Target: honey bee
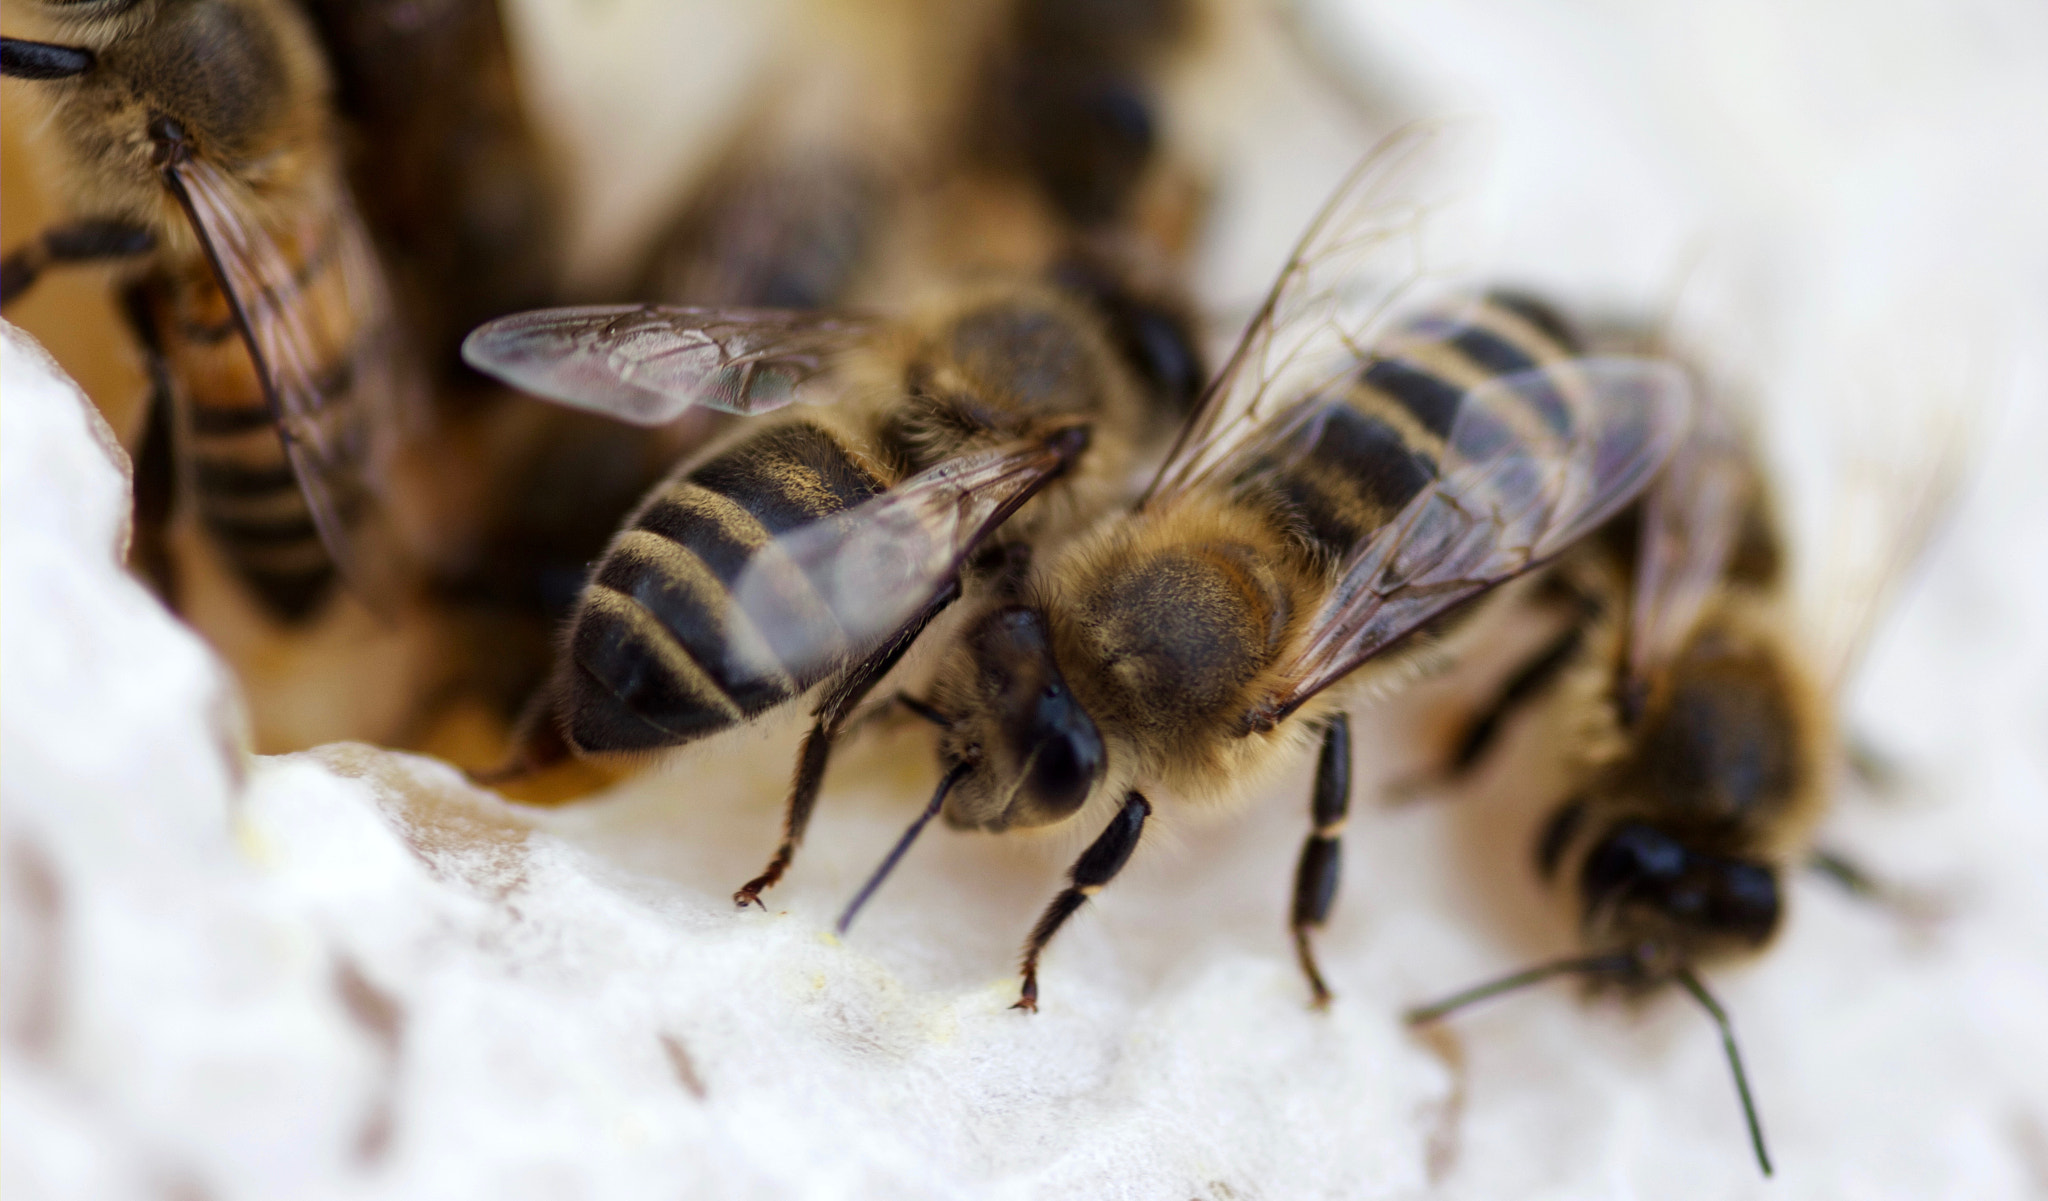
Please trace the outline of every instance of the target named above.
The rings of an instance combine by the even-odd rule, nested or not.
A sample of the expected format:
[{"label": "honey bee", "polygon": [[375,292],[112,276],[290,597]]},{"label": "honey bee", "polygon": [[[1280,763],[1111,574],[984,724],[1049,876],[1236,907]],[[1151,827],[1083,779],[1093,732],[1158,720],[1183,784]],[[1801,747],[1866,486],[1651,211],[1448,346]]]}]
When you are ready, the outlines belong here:
[{"label": "honey bee", "polygon": [[[1030,546],[1111,505],[1146,441],[1161,440],[1172,405],[1158,395],[1157,374],[1133,365],[1117,347],[1114,318],[1082,292],[1027,278],[998,278],[943,290],[927,305],[897,319],[825,311],[631,306],[551,310],[485,324],[465,346],[471,363],[525,390],[640,425],[662,425],[696,404],[737,415],[778,412],[678,468],[651,491],[595,566],[574,608],[544,723],[526,755],[645,753],[679,746],[752,720],[816,688],[820,699],[797,765],[781,843],[766,869],[734,895],[743,907],[781,879],[804,835],[831,748],[857,705],[969,582],[1015,575]],[[1184,330],[1175,355],[1194,356]]]},{"label": "honey bee", "polygon": [[61,44],[5,39],[4,74],[39,81],[81,220],[43,234],[6,257],[4,297],[19,296],[50,265],[111,260],[133,272],[124,310],[150,361],[154,392],[138,459],[139,558],[174,593],[160,532],[177,492],[170,469],[183,468],[201,521],[242,583],[281,622],[303,622],[322,607],[339,575],[374,603],[391,596],[390,562],[357,549],[374,523],[380,466],[415,394],[396,346],[385,282],[341,173],[321,51],[301,13],[279,0],[137,0],[131,3],[39,4],[35,9],[68,38]]},{"label": "honey bee", "polygon": [[350,180],[392,276],[409,336],[436,380],[436,400],[443,409],[479,390],[458,355],[467,331],[488,318],[545,304],[555,296],[562,205],[540,144],[525,116],[497,0],[305,0],[335,75],[335,105],[349,126]]},{"label": "honey bee", "polygon": [[[1851,863],[1813,850],[1813,830],[1835,785],[1837,734],[1832,700],[1878,610],[1877,600],[1926,538],[1927,524],[1905,536],[1842,630],[1802,632],[1793,611],[1780,525],[1753,446],[1725,405],[1710,405],[1642,499],[1561,561],[1544,580],[1544,601],[1567,619],[1565,628],[1517,669],[1493,700],[1467,720],[1443,774],[1453,781],[1483,765],[1505,724],[1520,711],[1545,702],[1565,709],[1574,784],[1543,825],[1533,853],[1537,872],[1575,911],[1582,953],[1526,969],[1409,1012],[1411,1023],[1433,1022],[1470,1003],[1566,974],[1638,997],[1675,984],[1701,1005],[1719,1028],[1756,1158],[1767,1177],[1773,1170],[1728,1016],[1700,979],[1700,971],[1753,957],[1767,948],[1782,924],[1787,870],[1811,864],[1858,891],[1878,895],[1879,887]],[[1915,501],[1922,523],[1938,509],[1938,486]]]},{"label": "honey bee", "polygon": [[1026,940],[1019,1008],[1036,1009],[1038,959],[1060,926],[1128,861],[1153,810],[1145,789],[1213,800],[1244,788],[1312,737],[1321,741],[1310,834],[1298,867],[1291,924],[1299,960],[1318,1005],[1329,998],[1309,942],[1334,900],[1349,787],[1349,722],[1331,686],[1346,693],[1388,688],[1461,624],[1460,606],[1557,555],[1635,496],[1662,462],[1688,417],[1688,384],[1672,365],[1645,359],[1574,357],[1549,309],[1524,297],[1500,294],[1425,312],[1373,340],[1392,303],[1415,289],[1438,169],[1463,151],[1461,136],[1431,124],[1397,133],[1348,177],[1310,227],[1133,515],[1110,519],[1035,570],[1017,598],[990,605],[965,627],[917,708],[938,725],[943,780],[924,813],[841,919],[842,930],[927,820],[941,812],[956,829],[1053,829],[1106,811],[1109,820]]},{"label": "honey bee", "polygon": [[1137,210],[1160,184],[1166,118],[1161,99],[1164,79],[1175,53],[1195,41],[1200,14],[1195,0],[1016,0],[989,51],[979,93],[962,136],[978,159],[1027,178],[1063,224],[1080,229],[1143,224]]},{"label": "honey bee", "polygon": [[841,307],[889,259],[920,172],[946,173],[952,161],[938,151],[939,131],[957,108],[973,39],[988,20],[987,5],[943,4],[921,0],[856,7],[815,0],[780,38],[776,55],[752,89],[756,94],[702,179],[658,234],[631,298],[666,303],[804,308]]}]

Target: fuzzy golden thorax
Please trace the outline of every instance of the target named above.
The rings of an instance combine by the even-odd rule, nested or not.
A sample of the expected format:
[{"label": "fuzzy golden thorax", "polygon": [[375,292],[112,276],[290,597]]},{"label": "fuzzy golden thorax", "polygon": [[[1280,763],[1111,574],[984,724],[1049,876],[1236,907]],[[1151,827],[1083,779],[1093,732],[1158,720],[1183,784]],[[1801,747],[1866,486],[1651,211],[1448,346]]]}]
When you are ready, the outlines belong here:
[{"label": "fuzzy golden thorax", "polygon": [[162,181],[168,134],[176,134],[185,152],[209,163],[243,186],[251,213],[260,221],[281,220],[338,183],[327,70],[304,18],[293,6],[274,0],[146,0],[110,11],[108,5],[36,5],[59,41],[91,50],[97,61],[86,74],[24,88],[50,108],[52,132],[70,166],[63,176],[74,206],[84,217],[133,219],[154,229],[173,253],[197,253],[189,228]]},{"label": "fuzzy golden thorax", "polygon": [[1006,524],[1007,536],[1033,539],[1066,534],[1123,495],[1138,446],[1153,426],[1150,402],[1129,365],[1113,346],[1096,311],[1063,291],[1026,278],[1001,277],[953,287],[915,311],[902,329],[885,334],[849,365],[847,385],[863,396],[852,432],[885,478],[899,479],[964,454],[1041,440],[1065,426],[1084,425],[1088,430],[1088,450]]},{"label": "fuzzy golden thorax", "polygon": [[941,456],[959,451],[961,440],[984,431],[1014,437],[1036,431],[1046,423],[1079,420],[1115,428],[1141,428],[1144,406],[1130,369],[1110,344],[1101,319],[1092,309],[1064,291],[1021,276],[992,278],[952,289],[941,300],[914,313],[911,324],[918,334],[897,371],[906,403],[894,419],[912,447],[930,447]]},{"label": "fuzzy golden thorax", "polygon": [[[1245,718],[1279,684],[1275,670],[1322,584],[1292,556],[1271,553],[1275,532],[1259,515],[1217,500],[1194,497],[1160,511],[1106,523],[1040,573],[1033,603],[996,610],[975,625],[947,659],[934,683],[933,703],[953,721],[941,743],[944,762],[971,766],[948,800],[948,816],[958,824],[994,828],[1051,823],[1081,811],[1090,797],[1140,784],[1188,797],[1214,796],[1263,775],[1275,751],[1296,744],[1304,721],[1253,732]],[[1037,781],[1049,763],[1086,765],[1089,788],[1062,790],[1055,806]]]}]

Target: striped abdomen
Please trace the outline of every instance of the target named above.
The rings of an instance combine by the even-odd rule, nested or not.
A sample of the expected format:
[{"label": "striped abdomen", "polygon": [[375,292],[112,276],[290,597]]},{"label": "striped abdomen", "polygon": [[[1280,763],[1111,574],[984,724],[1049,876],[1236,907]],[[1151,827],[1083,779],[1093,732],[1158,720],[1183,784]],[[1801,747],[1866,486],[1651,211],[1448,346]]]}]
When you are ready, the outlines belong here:
[{"label": "striped abdomen", "polygon": [[1520,296],[1495,294],[1454,317],[1430,316],[1414,320],[1378,345],[1373,358],[1339,395],[1306,401],[1309,418],[1236,477],[1239,494],[1262,498],[1319,559],[1339,563],[1403,508],[1438,472],[1445,447],[1467,396],[1480,385],[1514,376],[1509,436],[1529,444],[1539,458],[1546,445],[1560,443],[1572,434],[1570,414],[1555,390],[1567,385],[1562,376],[1530,374],[1565,363],[1577,350],[1562,322],[1545,308]]},{"label": "striped abdomen", "polygon": [[[887,488],[830,430],[808,421],[793,420],[759,432],[656,490],[601,559],[577,606],[558,711],[571,744],[584,752],[637,751],[680,745],[739,723],[794,697],[829,674],[829,667],[792,672],[774,655],[774,628],[790,621],[831,621],[824,609],[795,594],[791,611],[780,614],[738,612],[731,590],[743,569],[779,534],[851,508]],[[734,653],[745,643],[768,653]]]},{"label": "striped abdomen", "polygon": [[[323,543],[279,432],[264,385],[226,296],[203,260],[155,278],[156,318],[162,351],[183,408],[185,462],[203,528],[215,539],[232,569],[274,615],[288,622],[308,618],[329,595],[336,578],[336,566]],[[370,407],[359,394],[358,356],[368,347],[380,315],[357,304],[341,266],[347,238],[361,236],[346,225],[326,225],[313,237],[277,240],[278,247],[297,270],[284,287],[250,298],[247,316],[253,326],[276,321],[286,309],[303,336],[303,367],[315,395],[311,403],[329,450],[323,477],[345,526],[355,526],[367,509],[364,470],[370,439]]]}]

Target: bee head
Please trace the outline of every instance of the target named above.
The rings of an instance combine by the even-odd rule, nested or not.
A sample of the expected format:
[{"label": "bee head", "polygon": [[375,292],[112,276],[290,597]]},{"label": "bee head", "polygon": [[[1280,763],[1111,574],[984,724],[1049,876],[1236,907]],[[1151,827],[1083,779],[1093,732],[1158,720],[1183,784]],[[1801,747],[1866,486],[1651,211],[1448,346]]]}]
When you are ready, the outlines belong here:
[{"label": "bee head", "polygon": [[1006,605],[981,616],[969,629],[936,686],[935,701],[953,716],[941,743],[941,758],[948,771],[965,764],[966,771],[947,800],[945,816],[953,826],[997,830],[1055,824],[1079,812],[1103,777],[1108,756],[1096,725],[1067,685],[1056,661],[1044,611],[1029,605]]},{"label": "bee head", "polygon": [[61,80],[53,100],[61,127],[84,163],[99,170],[96,191],[150,180],[172,152],[199,153],[238,168],[251,169],[301,134],[323,132],[320,100],[326,86],[324,65],[294,5],[261,6],[236,0],[103,0],[85,3],[42,3],[37,7],[61,33],[61,43],[43,43],[37,57],[77,56],[77,69],[53,70],[53,62],[40,62],[31,77]]},{"label": "bee head", "polygon": [[1704,851],[1682,833],[1633,819],[1608,828],[1588,849],[1578,871],[1583,933],[1592,945],[1633,948],[1652,977],[1710,959],[1755,951],[1769,941],[1780,922],[1782,909],[1777,869],[1766,863]]}]

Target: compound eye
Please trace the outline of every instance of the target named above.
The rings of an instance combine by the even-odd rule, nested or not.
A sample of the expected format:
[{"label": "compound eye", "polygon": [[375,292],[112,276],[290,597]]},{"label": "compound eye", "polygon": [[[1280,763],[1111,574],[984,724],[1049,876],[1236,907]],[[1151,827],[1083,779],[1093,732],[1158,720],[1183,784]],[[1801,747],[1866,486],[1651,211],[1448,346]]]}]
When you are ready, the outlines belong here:
[{"label": "compound eye", "polygon": [[1774,932],[1781,915],[1781,901],[1776,873],[1767,866],[1735,859],[1722,864],[1710,906],[1711,921],[1715,927],[1737,935],[1752,945],[1761,945]]},{"label": "compound eye", "polygon": [[1070,816],[1082,806],[1104,769],[1105,755],[1102,740],[1092,720],[1062,685],[1052,683],[1041,693],[1033,718],[1031,736],[1024,749],[1031,763],[1024,789],[1039,825]]},{"label": "compound eye", "polygon": [[1619,893],[1650,887],[1661,890],[1676,882],[1684,873],[1688,855],[1684,847],[1670,835],[1645,825],[1629,824],[1618,828],[1598,845],[1588,857],[1582,870],[1582,882],[1586,895],[1593,899],[1607,899]]}]

